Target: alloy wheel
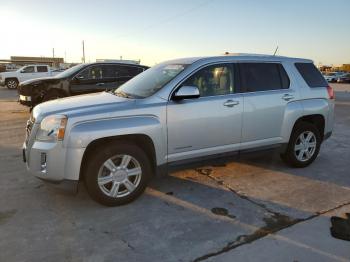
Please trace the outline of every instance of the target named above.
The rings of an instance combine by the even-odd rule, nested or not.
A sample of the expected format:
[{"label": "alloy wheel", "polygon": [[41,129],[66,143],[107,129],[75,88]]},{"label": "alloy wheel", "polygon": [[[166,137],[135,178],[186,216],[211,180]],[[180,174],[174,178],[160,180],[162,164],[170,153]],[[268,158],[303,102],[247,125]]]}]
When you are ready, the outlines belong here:
[{"label": "alloy wheel", "polygon": [[18,88],[17,87],[17,82],[14,80],[10,80],[7,82],[7,86],[12,89]]},{"label": "alloy wheel", "polygon": [[117,155],[110,158],[103,163],[99,170],[97,178],[97,182],[99,187],[104,194],[110,197],[115,198],[119,198],[124,197],[132,193],[137,188],[141,181],[142,171],[140,163],[133,157],[125,154],[126,155]]},{"label": "alloy wheel", "polygon": [[297,139],[294,148],[294,152],[297,159],[302,162],[305,162],[311,159],[316,151],[317,141],[316,137],[314,133],[310,131],[306,131],[302,133],[301,133]]}]

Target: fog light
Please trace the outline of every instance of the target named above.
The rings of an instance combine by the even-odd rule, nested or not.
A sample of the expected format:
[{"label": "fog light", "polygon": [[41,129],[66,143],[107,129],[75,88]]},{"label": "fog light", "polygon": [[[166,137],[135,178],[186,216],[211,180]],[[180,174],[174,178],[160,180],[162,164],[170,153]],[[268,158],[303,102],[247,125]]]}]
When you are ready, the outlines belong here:
[{"label": "fog light", "polygon": [[47,168],[47,162],[46,153],[41,153],[41,172],[46,174]]}]

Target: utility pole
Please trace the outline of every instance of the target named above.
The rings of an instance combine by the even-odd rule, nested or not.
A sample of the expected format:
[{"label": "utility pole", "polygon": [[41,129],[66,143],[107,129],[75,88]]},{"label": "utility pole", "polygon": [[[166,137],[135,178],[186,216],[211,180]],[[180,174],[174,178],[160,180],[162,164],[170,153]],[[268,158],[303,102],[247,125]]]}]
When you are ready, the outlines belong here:
[{"label": "utility pole", "polygon": [[83,56],[82,60],[84,64],[85,62],[85,52],[84,43],[84,39],[82,42]]},{"label": "utility pole", "polygon": [[52,52],[53,56],[52,55],[53,59],[55,57],[55,53],[54,48],[52,50],[53,54]]}]

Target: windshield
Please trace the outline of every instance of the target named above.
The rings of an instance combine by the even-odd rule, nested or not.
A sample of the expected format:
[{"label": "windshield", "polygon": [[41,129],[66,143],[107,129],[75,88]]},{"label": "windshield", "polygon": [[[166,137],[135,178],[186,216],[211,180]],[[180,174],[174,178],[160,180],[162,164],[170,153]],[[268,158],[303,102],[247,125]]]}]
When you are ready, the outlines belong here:
[{"label": "windshield", "polygon": [[77,72],[82,68],[86,66],[86,64],[80,64],[75,66],[74,66],[60,73],[55,76],[57,78],[63,78],[68,77]]},{"label": "windshield", "polygon": [[28,66],[24,66],[22,67],[17,70],[16,71],[16,72],[20,72],[21,71]]},{"label": "windshield", "polygon": [[162,64],[155,66],[138,75],[121,86],[115,91],[115,95],[126,96],[136,98],[144,98],[148,97],[152,95],[158,91],[166,84],[174,78],[181,72],[185,69],[187,65],[183,64]]}]

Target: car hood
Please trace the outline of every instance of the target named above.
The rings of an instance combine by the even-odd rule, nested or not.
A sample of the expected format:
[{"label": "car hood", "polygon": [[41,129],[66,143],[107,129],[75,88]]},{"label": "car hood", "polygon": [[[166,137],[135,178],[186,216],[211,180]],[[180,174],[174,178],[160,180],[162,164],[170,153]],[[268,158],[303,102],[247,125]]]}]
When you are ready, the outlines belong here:
[{"label": "car hood", "polygon": [[102,113],[113,112],[117,109],[135,102],[135,100],[126,98],[120,97],[108,92],[102,92],[100,93],[96,93],[76,96],[58,99],[42,103],[33,108],[33,112],[32,112],[36,122],[40,122],[45,117],[49,115],[58,114],[62,114],[70,117]]},{"label": "car hood", "polygon": [[9,71],[5,72],[1,72],[0,75],[4,77],[9,76],[15,76],[16,75],[16,71]]},{"label": "car hood", "polygon": [[48,82],[57,81],[60,79],[53,77],[40,77],[42,78],[37,78],[24,81],[20,84],[23,86],[24,85],[34,84],[35,83]]}]

